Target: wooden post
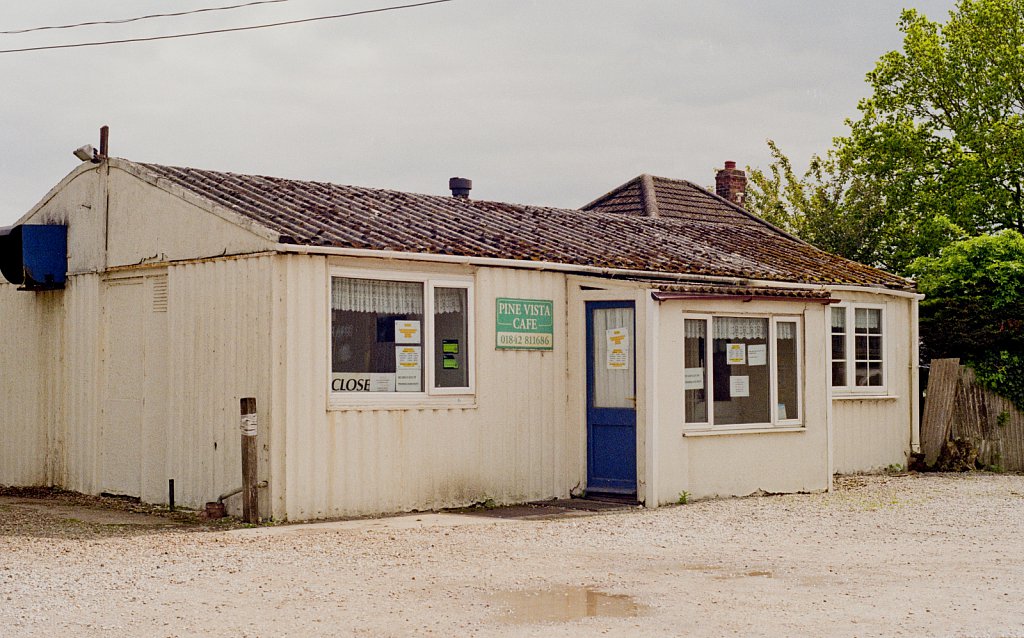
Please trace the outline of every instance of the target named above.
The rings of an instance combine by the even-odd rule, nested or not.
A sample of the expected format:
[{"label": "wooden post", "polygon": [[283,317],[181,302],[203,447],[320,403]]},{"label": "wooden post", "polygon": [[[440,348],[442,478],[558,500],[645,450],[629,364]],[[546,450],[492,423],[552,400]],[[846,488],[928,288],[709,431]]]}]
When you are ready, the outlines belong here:
[{"label": "wooden post", "polygon": [[259,521],[257,466],[257,423],[256,398],[249,397],[240,399],[240,412],[242,471],[243,517],[246,523],[255,524]]}]

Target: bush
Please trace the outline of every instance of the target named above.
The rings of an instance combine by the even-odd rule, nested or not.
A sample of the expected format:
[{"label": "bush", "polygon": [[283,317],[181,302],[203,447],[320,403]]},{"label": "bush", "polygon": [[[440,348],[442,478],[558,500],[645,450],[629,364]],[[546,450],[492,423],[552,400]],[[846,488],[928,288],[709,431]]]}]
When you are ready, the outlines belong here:
[{"label": "bush", "polygon": [[1010,399],[1019,407],[1024,407],[1024,236],[1013,230],[1005,230],[998,233],[976,237],[955,243],[943,249],[938,257],[916,259],[910,269],[917,278],[919,291],[927,295],[920,305],[920,326],[923,345],[922,359],[957,357],[975,369],[978,381],[990,389]]}]

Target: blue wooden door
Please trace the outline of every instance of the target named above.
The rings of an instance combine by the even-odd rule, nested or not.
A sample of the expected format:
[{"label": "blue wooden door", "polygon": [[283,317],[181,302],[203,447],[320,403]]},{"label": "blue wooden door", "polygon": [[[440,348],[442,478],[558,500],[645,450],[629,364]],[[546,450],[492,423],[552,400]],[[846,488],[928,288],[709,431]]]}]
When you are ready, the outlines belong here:
[{"label": "blue wooden door", "polygon": [[586,302],[587,359],[587,491],[627,495],[636,493],[636,412],[635,365],[635,311],[633,302]]}]

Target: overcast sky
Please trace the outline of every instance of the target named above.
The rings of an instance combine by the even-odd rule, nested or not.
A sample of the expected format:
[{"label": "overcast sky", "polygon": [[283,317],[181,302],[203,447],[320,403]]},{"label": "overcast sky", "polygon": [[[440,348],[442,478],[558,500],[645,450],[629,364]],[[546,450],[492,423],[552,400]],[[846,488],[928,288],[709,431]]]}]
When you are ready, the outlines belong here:
[{"label": "overcast sky", "polygon": [[[452,175],[472,178],[474,198],[576,208],[643,172],[709,184],[724,159],[762,168],[769,160],[765,139],[774,138],[802,171],[810,154],[826,150],[869,90],[863,78],[880,55],[902,45],[896,23],[902,7],[914,7],[943,22],[954,0],[730,0],[455,0],[445,4],[271,29],[133,44],[0,55],[0,225],[13,223],[78,163],[70,151],[86,142],[98,146],[98,127],[109,124],[111,155],[139,161],[443,194]],[[326,15],[399,4],[401,0],[291,0],[266,5],[182,17],[0,37],[0,49],[170,34]],[[2,3],[0,31],[234,4],[245,0],[38,0]]]}]

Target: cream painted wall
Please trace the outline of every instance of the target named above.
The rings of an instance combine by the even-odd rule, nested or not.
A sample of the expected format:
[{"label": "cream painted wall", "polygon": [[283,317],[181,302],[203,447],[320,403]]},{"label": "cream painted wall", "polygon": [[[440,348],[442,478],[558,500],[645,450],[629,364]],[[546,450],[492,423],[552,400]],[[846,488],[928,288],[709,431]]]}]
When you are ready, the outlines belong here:
[{"label": "cream painted wall", "polygon": [[24,216],[16,223],[45,224],[59,224],[68,226],[68,274],[98,272],[104,268],[104,226],[105,220],[106,166],[85,163],[70,173]]},{"label": "cream painted wall", "polygon": [[[747,495],[761,490],[772,492],[821,491],[830,487],[828,422],[829,416],[825,368],[826,362],[814,344],[823,343],[825,323],[824,305],[793,302],[672,300],[660,303],[658,387],[659,419],[658,454],[659,480],[656,498],[660,504],[676,502],[681,491],[688,491],[692,498]],[[803,430],[795,432],[766,431],[702,436],[685,425],[682,398],[684,313],[702,314],[800,316],[803,321]]]},{"label": "cream painted wall", "polygon": [[912,340],[911,323],[914,300],[902,297],[852,292],[835,292],[833,296],[849,303],[885,304],[885,345],[887,388],[884,396],[877,398],[859,398],[833,393],[834,442],[834,472],[849,473],[882,469],[892,464],[906,466],[911,449],[912,428],[916,422],[916,387],[914,380],[918,372],[914,357],[916,345]]},{"label": "cream painted wall", "polygon": [[[286,431],[274,438],[273,484],[275,517],[302,519],[457,506],[492,499],[501,504],[567,495],[580,481],[578,426],[567,419],[565,284],[564,275],[523,270],[465,267],[292,255],[278,257],[275,279],[275,326],[277,362],[274,371],[274,421],[286,423]],[[329,349],[328,265],[441,275],[474,277],[476,394],[464,405],[454,398],[433,400],[425,404],[402,406],[385,396],[378,407],[328,408]],[[554,351],[496,351],[494,342],[495,297],[549,299],[555,303]]]},{"label": "cream painted wall", "polygon": [[54,450],[60,435],[57,425],[60,410],[61,380],[53,375],[45,363],[57,355],[62,333],[60,318],[62,300],[59,292],[37,293],[17,290],[15,286],[4,283],[0,285],[0,306],[3,310],[4,345],[0,352],[3,395],[0,401],[0,484],[17,485],[43,485],[52,483],[53,476],[61,471],[62,458]]},{"label": "cream painted wall", "polygon": [[107,262],[109,267],[138,264],[146,262],[169,261],[251,253],[273,249],[273,242],[214,214],[174,193],[156,187],[114,163],[110,169],[109,233]]}]

